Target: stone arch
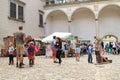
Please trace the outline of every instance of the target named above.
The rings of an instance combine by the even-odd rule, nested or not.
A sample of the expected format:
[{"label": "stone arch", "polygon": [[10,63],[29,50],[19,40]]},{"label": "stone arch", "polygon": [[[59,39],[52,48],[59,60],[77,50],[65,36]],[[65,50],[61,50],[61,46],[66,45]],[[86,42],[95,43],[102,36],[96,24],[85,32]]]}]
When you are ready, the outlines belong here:
[{"label": "stone arch", "polygon": [[117,30],[120,30],[120,26],[119,28],[120,22],[119,24],[120,18],[120,6],[116,4],[111,4],[107,5],[102,8],[101,9],[99,12],[98,16],[99,30],[101,36],[108,34],[114,35],[118,37],[120,37],[119,33],[118,35],[119,31]]},{"label": "stone arch", "polygon": [[45,20],[44,22],[46,22],[47,19],[50,14],[56,11],[59,11],[63,13],[67,16],[67,20],[68,19],[68,15],[67,14],[64,10],[57,9],[55,10],[50,11],[47,15],[46,13]]},{"label": "stone arch", "polygon": [[113,42],[118,42],[118,37],[114,35],[110,34],[106,34],[108,35],[104,35],[102,38],[103,43],[104,41],[104,45],[105,47],[106,43]]},{"label": "stone arch", "polygon": [[80,9],[86,9],[90,11],[94,16],[95,18],[95,14],[93,10],[88,7],[79,7],[77,8],[71,12],[70,20],[71,19],[72,21],[72,17],[75,12]]},{"label": "stone arch", "polygon": [[106,7],[112,6],[115,6],[120,8],[120,5],[116,4],[109,4],[104,6],[99,10],[98,15],[98,19],[102,10],[103,11]]},{"label": "stone arch", "polygon": [[116,38],[117,42],[118,41],[118,37],[114,35],[110,34],[108,34],[104,36],[103,35],[102,39],[108,36],[112,36],[112,37]]},{"label": "stone arch", "polygon": [[78,8],[75,10],[74,11],[72,14],[71,19],[71,31],[74,35],[81,36],[79,37],[85,40],[89,40],[94,41],[93,37],[96,35],[96,31],[94,30],[96,30],[95,25],[95,15],[91,9],[84,7],[80,7],[82,8]]},{"label": "stone arch", "polygon": [[48,35],[54,32],[68,32],[68,17],[66,13],[62,10],[54,10],[50,12],[49,12],[46,17],[46,21],[44,22],[46,22],[45,29],[46,35]]}]

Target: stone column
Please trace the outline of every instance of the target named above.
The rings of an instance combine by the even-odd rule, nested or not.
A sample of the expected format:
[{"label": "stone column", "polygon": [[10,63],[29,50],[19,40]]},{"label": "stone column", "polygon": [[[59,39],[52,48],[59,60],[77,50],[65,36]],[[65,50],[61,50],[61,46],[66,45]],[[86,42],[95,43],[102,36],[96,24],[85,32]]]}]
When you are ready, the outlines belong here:
[{"label": "stone column", "polygon": [[98,22],[98,18],[96,18],[95,21],[96,32],[96,36],[99,36],[99,27]]},{"label": "stone column", "polygon": [[46,33],[46,24],[48,23],[44,22],[44,36],[48,35]]},{"label": "stone column", "polygon": [[69,20],[68,23],[68,32],[71,33],[71,20]]}]

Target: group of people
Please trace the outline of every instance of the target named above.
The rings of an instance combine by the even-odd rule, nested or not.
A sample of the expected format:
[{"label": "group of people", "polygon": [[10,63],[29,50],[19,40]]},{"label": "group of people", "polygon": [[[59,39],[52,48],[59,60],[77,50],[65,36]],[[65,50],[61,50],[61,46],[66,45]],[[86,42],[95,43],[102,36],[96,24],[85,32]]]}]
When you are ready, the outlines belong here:
[{"label": "group of people", "polygon": [[[96,58],[96,62],[101,64],[102,63],[111,63],[112,61],[113,60],[109,60],[108,57],[105,57],[101,54],[103,54],[107,51],[104,49],[104,44],[102,40],[98,37],[95,36],[94,38],[95,40],[94,44],[95,42],[95,52]],[[108,51],[107,53],[109,53]]]},{"label": "group of people", "polygon": [[[23,31],[23,27],[21,26],[20,25],[19,29],[20,30],[14,33],[15,44],[14,44],[10,42],[9,49],[8,48],[9,56],[9,65],[14,64],[13,55],[15,51],[16,53],[16,67],[23,68],[24,63],[23,62],[23,57],[25,50],[24,43],[25,45],[24,41],[25,43],[25,33]],[[46,54],[48,50],[49,52],[51,48],[51,52],[50,52],[52,56],[54,64],[55,63],[59,63],[60,65],[62,61],[61,59],[61,55],[64,51],[65,57],[66,58],[67,58],[69,51],[69,50],[71,46],[71,42],[67,40],[63,40],[58,37],[54,36],[53,35],[53,40],[52,40],[50,45],[47,49],[46,47]],[[31,38],[28,42],[27,40],[28,48],[27,48],[29,63],[29,65],[31,68],[34,64],[35,56],[35,52],[36,48],[35,45],[35,41]],[[76,60],[78,63],[80,60],[80,55],[82,54],[80,54],[82,50],[82,43],[83,42],[79,41],[78,36],[75,36],[75,38],[72,42],[72,48],[75,52]],[[101,56],[103,43],[98,40],[97,41],[97,37],[95,37],[95,50],[96,60],[99,64],[100,63],[102,59],[107,60],[107,58],[103,58],[105,57]],[[92,53],[93,51],[93,45],[94,44],[90,43],[85,47],[87,47],[88,59],[88,63],[93,63]],[[108,49],[108,45],[106,45],[105,47],[106,51]],[[116,50],[113,46],[112,44],[113,50]],[[63,45],[63,42],[65,43],[64,44],[65,45]],[[63,48],[63,47],[64,46],[64,49]]]},{"label": "group of people", "polygon": [[[62,41],[59,37],[53,36],[53,39],[51,44],[53,55],[52,54],[54,63],[58,63],[61,64],[62,60],[61,60],[62,46]],[[59,61],[60,62],[57,62],[57,58]]]},{"label": "group of people", "polygon": [[[69,41],[65,40],[66,41],[59,39],[61,38],[59,38],[55,36],[54,36],[51,44],[52,50],[51,52],[53,56],[53,59],[54,63],[60,63],[61,65],[61,60],[62,62],[61,57],[62,52],[64,52],[65,57],[66,59],[69,52],[70,46],[71,48],[71,43]],[[98,39],[98,37],[94,37],[95,40],[94,45],[93,47],[93,44],[91,42],[87,44],[86,49],[87,49],[88,57],[88,63],[93,63],[93,59],[92,54],[95,49],[96,61],[98,63],[109,62],[108,58],[103,56],[102,54],[104,53],[104,45],[103,41]],[[75,51],[76,61],[79,62],[80,60],[80,58],[83,46],[81,45],[83,44],[80,40],[79,42],[78,36],[75,36],[75,38],[72,42],[72,47]],[[64,41],[64,47],[63,49],[62,45]],[[57,58],[59,61],[60,62],[57,62]]]},{"label": "group of people", "polygon": [[[25,33],[23,32],[23,28],[21,25],[19,28],[19,31],[15,32],[14,35],[14,41],[15,43],[10,42],[9,49],[8,47],[9,57],[9,65],[14,64],[14,58],[13,60],[14,56],[14,51],[16,54],[16,67],[23,68],[24,63],[23,62],[23,56],[25,52],[25,45],[24,47],[25,41]],[[28,50],[27,48],[28,53],[29,65],[31,68],[34,64],[35,54],[35,44],[34,40],[30,39],[32,40],[30,40],[27,42],[28,46]]]},{"label": "group of people", "polygon": [[[78,36],[75,36],[75,39],[71,42],[68,40],[63,40],[58,37],[54,36],[53,35],[53,39],[51,43],[51,45],[50,43],[46,49],[46,57],[50,55],[48,54],[52,55],[53,61],[55,63],[59,63],[60,65],[62,61],[61,59],[61,55],[63,52],[66,59],[70,51],[70,49],[73,49],[76,57],[76,61],[79,62],[80,61],[80,57],[83,47],[83,43],[79,41]],[[88,62],[91,63],[92,63],[92,56],[93,46],[90,42],[86,47],[87,47],[88,57]],[[58,60],[60,61],[57,61]]]},{"label": "group of people", "polygon": [[111,54],[120,54],[120,42],[108,42],[110,43],[106,43],[105,48],[106,51]]}]

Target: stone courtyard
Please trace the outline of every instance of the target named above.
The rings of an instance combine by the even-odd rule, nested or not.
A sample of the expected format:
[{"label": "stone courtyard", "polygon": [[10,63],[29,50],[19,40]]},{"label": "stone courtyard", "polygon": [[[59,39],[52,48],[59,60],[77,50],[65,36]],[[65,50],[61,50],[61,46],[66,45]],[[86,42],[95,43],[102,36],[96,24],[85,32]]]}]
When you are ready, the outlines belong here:
[{"label": "stone courtyard", "polygon": [[[35,63],[36,64],[32,67],[29,67],[28,62],[28,61],[27,57],[24,58],[24,62],[25,64],[24,68],[20,69],[18,67],[17,69],[15,65],[8,65],[8,58],[6,57],[0,57],[0,80],[120,80],[120,55],[103,55],[110,57],[108,58],[113,60],[113,62],[109,64],[96,65],[95,56],[94,54],[93,57],[94,59],[93,64],[88,64],[87,61],[87,55],[83,55],[85,56],[81,56],[80,61],[81,62],[76,62],[75,59],[75,57],[69,57],[68,59],[62,58],[62,64],[60,65],[56,63],[53,63],[52,59],[48,58],[47,58],[44,56],[36,56]],[[14,59],[15,61],[15,58]]]}]

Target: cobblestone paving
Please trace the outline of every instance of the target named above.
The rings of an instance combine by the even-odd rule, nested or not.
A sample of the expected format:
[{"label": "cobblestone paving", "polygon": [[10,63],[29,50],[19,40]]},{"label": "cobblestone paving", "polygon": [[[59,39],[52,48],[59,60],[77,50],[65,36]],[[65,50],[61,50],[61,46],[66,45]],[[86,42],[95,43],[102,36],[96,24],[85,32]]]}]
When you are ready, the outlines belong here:
[{"label": "cobblestone paving", "polygon": [[8,58],[5,58],[1,57],[0,60],[0,80],[120,80],[120,55],[104,55],[107,56],[114,61],[113,62],[109,64],[95,65],[95,55],[93,55],[94,61],[94,63],[92,64],[88,64],[87,61],[87,55],[85,55],[80,58],[80,62],[76,62],[75,59],[75,57],[71,57],[67,59],[62,58],[62,64],[60,65],[56,63],[53,63],[52,59],[48,58],[46,58],[43,56],[37,56],[35,61],[35,65],[33,67],[29,67],[28,62],[27,56],[26,58],[25,56],[24,61],[25,65],[23,69],[16,68],[16,66],[14,65],[8,65]]}]

